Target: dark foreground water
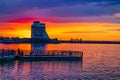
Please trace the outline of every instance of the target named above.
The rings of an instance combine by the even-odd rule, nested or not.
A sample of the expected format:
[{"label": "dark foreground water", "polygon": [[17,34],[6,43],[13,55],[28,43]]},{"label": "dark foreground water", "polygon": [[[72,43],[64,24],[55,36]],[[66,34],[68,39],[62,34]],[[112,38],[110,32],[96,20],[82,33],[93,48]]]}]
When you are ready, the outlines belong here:
[{"label": "dark foreground water", "polygon": [[0,63],[0,80],[58,80],[75,80],[79,79],[88,80],[120,80],[120,45],[112,44],[31,44],[0,44],[0,48],[11,49],[16,49],[18,48],[26,50],[36,49],[49,50],[68,50],[83,51],[84,53],[83,60],[81,61],[46,61],[30,62],[26,62],[14,61],[6,63]]}]

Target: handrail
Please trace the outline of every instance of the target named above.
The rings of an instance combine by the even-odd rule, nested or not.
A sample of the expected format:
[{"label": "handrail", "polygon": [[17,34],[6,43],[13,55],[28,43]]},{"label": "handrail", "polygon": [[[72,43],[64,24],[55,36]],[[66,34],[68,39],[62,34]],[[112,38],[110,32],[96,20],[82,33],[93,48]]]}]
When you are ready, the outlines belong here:
[{"label": "handrail", "polygon": [[35,50],[19,50],[21,49],[15,50],[8,50],[0,49],[0,56],[8,56],[13,55],[22,56],[26,56],[26,54],[29,54],[29,56],[39,56],[43,55],[52,56],[50,55],[55,56],[57,55],[58,56],[83,56],[83,52],[82,51],[78,51],[66,50],[37,50],[39,49]]}]

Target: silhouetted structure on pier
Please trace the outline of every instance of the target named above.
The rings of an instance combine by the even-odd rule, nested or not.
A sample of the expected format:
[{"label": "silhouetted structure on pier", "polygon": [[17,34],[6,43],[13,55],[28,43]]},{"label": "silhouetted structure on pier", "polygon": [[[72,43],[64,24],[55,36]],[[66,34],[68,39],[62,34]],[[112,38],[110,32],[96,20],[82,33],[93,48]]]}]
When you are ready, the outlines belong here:
[{"label": "silhouetted structure on pier", "polygon": [[14,38],[4,37],[0,37],[0,43],[59,43],[59,40],[56,39],[58,38],[52,39],[51,40],[47,34],[46,29],[46,28],[45,24],[38,21],[34,21],[31,27],[31,38],[20,38],[16,37]]},{"label": "silhouetted structure on pier", "polygon": [[48,40],[49,38],[46,32],[45,28],[46,28],[44,23],[40,23],[39,21],[34,21],[32,26],[31,29],[31,38],[35,38],[44,39]]}]

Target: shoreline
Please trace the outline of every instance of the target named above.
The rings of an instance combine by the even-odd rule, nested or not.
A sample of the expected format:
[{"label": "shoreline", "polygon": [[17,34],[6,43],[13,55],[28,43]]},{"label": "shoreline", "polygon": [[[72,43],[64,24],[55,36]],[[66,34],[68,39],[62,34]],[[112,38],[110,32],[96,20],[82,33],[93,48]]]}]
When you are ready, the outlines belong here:
[{"label": "shoreline", "polygon": [[86,41],[78,42],[64,41],[61,41],[57,42],[0,42],[2,44],[23,44],[21,43],[26,44],[24,43],[28,44],[31,43],[29,44],[40,43],[51,44],[55,44],[66,43],[70,43],[77,44],[75,43],[82,44],[120,44],[120,42],[118,41]]}]

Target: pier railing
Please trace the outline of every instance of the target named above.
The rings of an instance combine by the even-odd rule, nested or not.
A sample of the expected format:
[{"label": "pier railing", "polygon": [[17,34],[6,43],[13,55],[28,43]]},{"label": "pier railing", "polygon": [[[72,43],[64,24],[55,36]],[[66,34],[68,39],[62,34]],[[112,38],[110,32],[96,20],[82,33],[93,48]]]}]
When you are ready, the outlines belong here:
[{"label": "pier railing", "polygon": [[9,57],[11,57],[16,55],[16,51],[14,50],[8,50],[0,49],[0,58]]},{"label": "pier railing", "polygon": [[[75,51],[67,50],[69,51],[63,50],[33,50],[31,51],[27,50],[23,50],[22,53],[22,55],[27,56],[30,56],[28,55],[32,56],[44,56],[42,55],[47,56],[52,56],[50,55],[55,56],[82,56],[83,54],[83,52],[81,51]],[[27,54],[27,55],[26,55],[26,54]]]},{"label": "pier railing", "polygon": [[0,49],[0,57],[9,56],[78,56],[82,57],[83,56],[83,52],[81,51],[75,51],[67,50],[69,51],[65,50],[18,50],[20,49],[16,50],[6,50],[2,49],[1,51]]}]

